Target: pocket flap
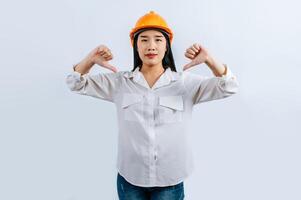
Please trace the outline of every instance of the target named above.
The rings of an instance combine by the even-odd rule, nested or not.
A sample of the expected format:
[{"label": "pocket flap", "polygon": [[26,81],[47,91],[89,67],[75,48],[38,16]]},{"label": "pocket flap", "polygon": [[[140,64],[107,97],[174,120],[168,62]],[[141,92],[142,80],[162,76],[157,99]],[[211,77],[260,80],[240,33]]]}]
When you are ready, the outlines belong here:
[{"label": "pocket flap", "polygon": [[163,106],[176,110],[184,111],[183,110],[183,100],[182,96],[163,96],[159,97],[159,103],[162,107]]},{"label": "pocket flap", "polygon": [[124,108],[130,105],[141,102],[143,99],[142,95],[136,94],[125,93],[123,96],[122,104],[122,108]]}]

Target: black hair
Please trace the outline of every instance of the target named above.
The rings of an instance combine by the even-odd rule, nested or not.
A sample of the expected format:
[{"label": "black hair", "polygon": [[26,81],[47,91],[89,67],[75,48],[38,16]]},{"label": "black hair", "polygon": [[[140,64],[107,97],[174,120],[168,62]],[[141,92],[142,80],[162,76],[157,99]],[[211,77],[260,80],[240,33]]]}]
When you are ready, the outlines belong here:
[{"label": "black hair", "polygon": [[171,48],[170,41],[168,34],[163,30],[158,28],[146,28],[140,30],[134,35],[134,39],[133,43],[134,43],[133,47],[134,61],[134,67],[132,71],[134,71],[137,67],[141,68],[142,66],[142,61],[139,56],[137,46],[138,35],[142,32],[146,30],[156,30],[161,32],[164,36],[166,40],[167,50],[163,58],[162,63],[164,70],[166,70],[169,66],[171,69],[171,70],[176,72],[176,69],[174,60]]}]

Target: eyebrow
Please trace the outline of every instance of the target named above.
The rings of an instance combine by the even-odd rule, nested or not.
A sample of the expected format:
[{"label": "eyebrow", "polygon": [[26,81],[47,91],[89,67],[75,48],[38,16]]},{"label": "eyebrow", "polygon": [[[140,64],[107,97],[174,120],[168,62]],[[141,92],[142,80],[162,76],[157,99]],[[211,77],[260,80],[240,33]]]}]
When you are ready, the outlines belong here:
[{"label": "eyebrow", "polygon": [[[143,35],[139,36],[143,38],[148,38],[150,36]],[[156,35],[154,36],[159,38],[160,36],[160,38],[164,36],[161,35]]]}]

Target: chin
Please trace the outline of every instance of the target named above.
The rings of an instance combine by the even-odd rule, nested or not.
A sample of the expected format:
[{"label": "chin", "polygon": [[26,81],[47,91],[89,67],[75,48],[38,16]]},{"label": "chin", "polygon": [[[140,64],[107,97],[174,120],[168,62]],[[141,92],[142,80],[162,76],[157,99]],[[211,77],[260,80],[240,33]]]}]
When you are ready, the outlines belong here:
[{"label": "chin", "polygon": [[152,66],[154,66],[158,64],[158,62],[151,62],[147,61],[149,62],[142,62],[145,64],[151,67]]},{"label": "chin", "polygon": [[148,64],[149,67],[154,67],[158,65],[158,63],[154,63],[156,64]]}]

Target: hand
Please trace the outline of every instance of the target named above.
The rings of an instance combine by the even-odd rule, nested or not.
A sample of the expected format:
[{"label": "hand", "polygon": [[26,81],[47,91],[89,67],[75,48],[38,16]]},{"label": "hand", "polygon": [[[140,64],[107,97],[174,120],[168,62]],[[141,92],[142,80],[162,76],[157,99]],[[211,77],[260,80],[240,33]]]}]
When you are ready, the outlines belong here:
[{"label": "hand", "polygon": [[192,67],[199,64],[206,62],[209,58],[209,54],[207,50],[199,44],[196,43],[194,44],[186,50],[185,55],[187,58],[191,59],[191,62],[187,64],[183,67],[183,71]]},{"label": "hand", "polygon": [[91,51],[87,57],[88,60],[94,64],[97,64],[114,72],[117,72],[117,68],[111,65],[108,61],[112,60],[113,58],[113,56],[109,48],[108,49],[105,45],[101,45],[95,48],[95,49]]}]

